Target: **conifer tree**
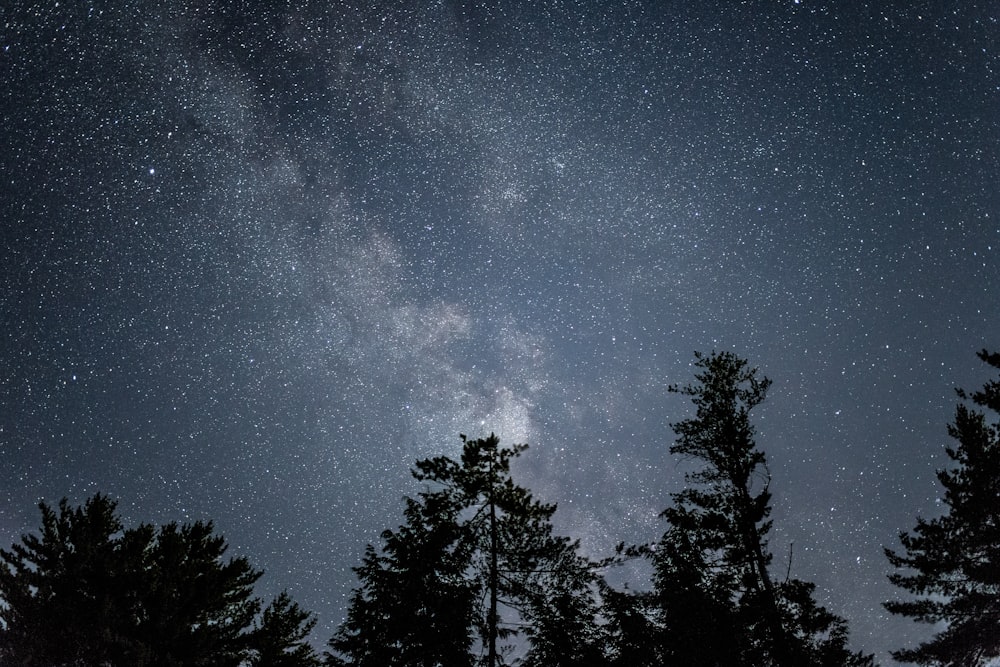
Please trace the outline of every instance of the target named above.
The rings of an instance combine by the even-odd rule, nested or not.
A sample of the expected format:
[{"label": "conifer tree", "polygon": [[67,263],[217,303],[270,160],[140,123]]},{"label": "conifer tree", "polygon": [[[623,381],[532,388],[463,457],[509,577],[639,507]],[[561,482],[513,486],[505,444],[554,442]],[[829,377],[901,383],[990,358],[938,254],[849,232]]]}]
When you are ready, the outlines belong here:
[{"label": "conifer tree", "polygon": [[[538,619],[541,600],[552,600],[549,584],[584,575],[575,556],[576,544],[553,534],[550,521],[556,506],[537,502],[528,490],[513,483],[509,465],[527,446],[500,447],[498,437],[472,440],[462,436],[463,448],[459,461],[442,456],[416,462],[413,477],[429,486],[415,499],[406,499],[405,524],[395,531],[384,532],[381,553],[370,546],[357,573],[361,583],[353,593],[346,620],[331,641],[330,664],[387,667],[473,664],[476,644],[482,653],[481,663],[493,667],[505,661],[504,644],[533,613]],[[568,605],[561,611],[586,613],[586,606]]]},{"label": "conifer tree", "polygon": [[225,560],[226,540],[215,534],[211,523],[123,526],[116,512],[116,502],[98,493],[76,509],[64,498],[55,509],[41,502],[42,524],[40,534],[26,534],[8,550],[0,550],[0,665],[101,665],[107,667],[172,667],[178,665],[206,665],[239,667],[267,645],[291,648],[284,662],[256,662],[294,667],[315,667],[315,656],[297,649],[311,627],[310,615],[280,596],[258,628],[253,624],[261,603],[253,594],[254,585],[261,575],[244,557]]},{"label": "conifer tree", "polygon": [[[670,390],[691,397],[696,409],[696,416],[671,425],[678,438],[670,450],[700,465],[686,476],[690,486],[673,495],[673,505],[662,513],[671,526],[662,540],[657,582],[667,631],[666,655],[678,650],[686,656],[691,652],[683,643],[700,632],[699,642],[717,649],[719,633],[731,628],[726,646],[739,648],[740,660],[729,664],[782,667],[802,667],[834,664],[857,666],[871,665],[874,658],[848,651],[844,621],[815,604],[811,597],[813,585],[797,582],[774,583],[769,570],[771,559],[766,538],[770,529],[770,478],[764,453],[756,445],[750,412],[764,400],[771,382],[733,353],[723,352],[706,356],[696,353],[696,383]],[[692,621],[682,608],[672,609],[683,599],[690,600],[690,614],[704,614],[703,623],[687,629],[683,623]],[[733,661],[735,656],[719,656],[714,661]],[[671,623],[680,623],[679,630],[670,634]]]},{"label": "conifer tree", "polygon": [[474,550],[473,580],[487,602],[486,607],[478,616],[481,642],[485,650],[487,667],[494,667],[502,662],[500,642],[517,633],[517,622],[505,623],[500,609],[506,609],[515,616],[554,579],[575,577],[576,572],[570,569],[575,560],[571,555],[576,549],[576,544],[554,535],[551,522],[556,506],[537,501],[528,490],[515,484],[510,473],[510,463],[528,448],[526,444],[500,448],[498,437],[492,434],[486,438],[471,440],[462,435],[463,448],[460,463],[443,456],[418,462],[414,474],[418,480],[430,482],[440,488],[439,492],[458,500],[470,516],[462,522],[462,531]]},{"label": "conifer tree", "polygon": [[251,647],[250,667],[319,667],[322,663],[319,656],[308,642],[309,636],[316,624],[316,620],[311,613],[301,608],[287,592],[282,592],[264,610],[252,634]]},{"label": "conifer tree", "polygon": [[396,529],[382,532],[383,547],[379,553],[371,544],[367,547],[362,564],[354,569],[361,584],[352,594],[346,619],[328,644],[333,651],[327,654],[327,664],[360,667],[429,667],[448,665],[472,667],[471,653],[474,606],[478,593],[475,583],[465,578],[472,559],[471,543],[464,536],[460,527],[461,504],[452,496],[438,492],[424,491],[416,499],[406,498],[405,524]]},{"label": "conifer tree", "polygon": [[8,551],[0,549],[0,600],[0,664],[69,664],[81,658],[100,664],[119,660],[121,649],[118,639],[129,632],[128,602],[112,580],[119,563],[115,537],[123,528],[115,512],[115,502],[99,494],[87,500],[83,507],[71,508],[64,498],[57,510],[41,502],[42,534],[27,534]]},{"label": "conifer tree", "polygon": [[260,609],[260,601],[253,596],[254,585],[263,573],[254,569],[245,557],[223,560],[228,547],[223,537],[214,533],[213,523],[200,521],[190,524],[168,523],[154,531],[151,526],[142,526],[135,535],[141,535],[140,543],[152,535],[137,580],[142,587],[135,592],[137,619],[135,634],[142,648],[143,658],[153,664],[196,664],[208,660],[219,666],[238,666],[247,653],[249,637],[247,633]]},{"label": "conifer tree", "polygon": [[[958,389],[959,397],[973,404],[959,403],[948,433],[958,444],[945,450],[954,465],[937,473],[944,490],[945,514],[933,519],[918,518],[913,532],[901,532],[902,554],[886,548],[887,560],[898,570],[889,576],[892,583],[914,595],[916,599],[886,602],[885,606],[891,612],[925,623],[945,623],[945,628],[917,647],[898,650],[892,654],[898,660],[925,665],[975,667],[988,664],[1000,656],[1000,423],[995,419],[1000,410],[1000,381],[986,382],[982,390],[970,394]],[[977,356],[994,369],[1000,369],[1000,354],[982,351]],[[993,413],[992,422],[987,422],[986,413],[976,408],[983,408]]]}]

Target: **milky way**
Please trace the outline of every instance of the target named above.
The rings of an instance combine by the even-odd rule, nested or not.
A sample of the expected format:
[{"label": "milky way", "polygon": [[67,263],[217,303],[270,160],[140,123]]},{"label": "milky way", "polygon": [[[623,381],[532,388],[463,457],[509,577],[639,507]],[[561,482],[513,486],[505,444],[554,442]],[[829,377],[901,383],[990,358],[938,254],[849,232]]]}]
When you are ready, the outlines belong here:
[{"label": "milky way", "polygon": [[942,465],[956,386],[975,388],[990,377],[973,353],[998,346],[1000,78],[998,7],[990,3],[919,3],[908,9],[825,2],[411,3],[276,2],[251,10],[242,3],[25,2],[0,11],[0,305],[5,329],[0,341],[0,537],[6,545],[38,524],[37,501],[111,493],[127,522],[212,519],[236,552],[266,571],[262,591],[287,590],[321,619],[314,639],[322,645],[340,621],[363,546],[400,521],[401,497],[419,490],[407,472],[416,458],[459,452],[459,432],[530,443],[517,477],[545,500],[559,503],[558,526],[598,557],[618,542],[655,540],[662,528],[656,517],[682,483],[685,465],[669,456],[670,424],[689,415],[689,406],[665,388],[691,379],[693,351],[734,350],[775,381],[755,420],[773,474],[775,567],[799,576],[816,582],[823,603],[851,620],[854,647],[880,654],[923,635],[880,608],[893,595],[881,549],[938,507],[934,470]]}]

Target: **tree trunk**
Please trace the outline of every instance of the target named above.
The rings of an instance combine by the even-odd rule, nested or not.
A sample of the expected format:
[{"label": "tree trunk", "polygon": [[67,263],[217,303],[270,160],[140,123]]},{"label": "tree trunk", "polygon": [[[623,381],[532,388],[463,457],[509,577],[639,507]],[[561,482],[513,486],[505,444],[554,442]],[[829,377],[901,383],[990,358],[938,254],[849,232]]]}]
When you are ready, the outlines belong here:
[{"label": "tree trunk", "polygon": [[496,506],[494,495],[495,482],[493,478],[493,455],[491,451],[490,456],[489,480],[490,530],[490,570],[489,574],[490,604],[488,615],[488,632],[489,636],[488,657],[488,667],[496,667],[497,662],[498,608],[498,538]]},{"label": "tree trunk", "polygon": [[775,661],[779,667],[797,667],[793,662],[787,634],[782,622],[777,600],[777,596],[766,566],[766,559],[759,539],[756,534],[756,525],[745,515],[753,501],[745,486],[740,486],[740,500],[744,510],[739,518],[740,528],[743,535],[744,547],[757,576],[760,587],[765,597],[767,624],[770,632]]}]

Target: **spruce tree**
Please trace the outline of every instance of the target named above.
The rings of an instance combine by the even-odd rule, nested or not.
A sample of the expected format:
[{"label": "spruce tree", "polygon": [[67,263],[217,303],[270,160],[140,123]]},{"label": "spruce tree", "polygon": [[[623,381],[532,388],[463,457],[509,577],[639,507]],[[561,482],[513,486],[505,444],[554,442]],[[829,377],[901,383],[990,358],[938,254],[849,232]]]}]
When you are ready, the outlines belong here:
[{"label": "spruce tree", "polygon": [[[916,599],[886,602],[885,606],[891,612],[928,624],[943,623],[945,628],[917,647],[898,650],[892,654],[897,660],[925,665],[975,667],[988,664],[1000,656],[1000,421],[1000,383],[994,379],[972,394],[957,389],[960,398],[973,404],[960,403],[947,432],[958,444],[945,450],[954,465],[936,474],[944,490],[945,514],[932,520],[918,517],[914,531],[900,533],[903,553],[885,549],[888,560],[897,571],[889,575],[892,583],[914,595]],[[982,351],[977,356],[994,369],[1000,369],[1000,354]],[[993,413],[990,423],[980,408]]]}]

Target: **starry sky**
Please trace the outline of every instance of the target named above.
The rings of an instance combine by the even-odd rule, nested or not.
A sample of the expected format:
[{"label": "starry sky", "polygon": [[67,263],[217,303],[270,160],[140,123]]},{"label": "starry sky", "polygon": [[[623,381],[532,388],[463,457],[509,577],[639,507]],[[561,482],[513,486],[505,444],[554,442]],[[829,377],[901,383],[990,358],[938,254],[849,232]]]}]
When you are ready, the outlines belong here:
[{"label": "starry sky", "polygon": [[401,496],[419,491],[408,470],[417,458],[460,452],[459,433],[530,443],[515,476],[544,500],[558,502],[557,525],[597,558],[619,543],[655,540],[664,528],[657,518],[689,468],[669,455],[670,424],[691,415],[691,405],[665,388],[692,379],[693,351],[733,350],[775,382],[754,420],[773,475],[775,569],[784,571],[793,542],[792,575],[816,582],[820,600],[851,621],[853,646],[879,654],[920,638],[922,629],[886,615],[880,603],[895,596],[882,552],[917,516],[939,512],[934,470],[942,466],[957,385],[975,389],[991,376],[974,352],[998,348],[1000,268],[1000,5],[994,2],[837,3],[808,0],[725,2],[347,2],[132,2],[12,0],[0,12],[0,543],[38,527],[37,501],[82,500],[99,490],[116,497],[125,522],[212,519],[237,553],[265,571],[261,593],[288,592],[318,615],[317,646],[339,625],[364,545],[401,521]]}]

